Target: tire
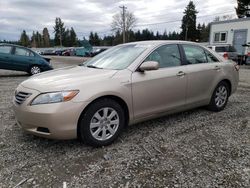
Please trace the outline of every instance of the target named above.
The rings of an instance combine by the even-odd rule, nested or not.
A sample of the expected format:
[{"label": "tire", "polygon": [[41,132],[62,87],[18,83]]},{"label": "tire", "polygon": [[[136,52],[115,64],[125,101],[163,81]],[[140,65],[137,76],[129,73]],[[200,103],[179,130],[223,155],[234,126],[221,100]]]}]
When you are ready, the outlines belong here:
[{"label": "tire", "polygon": [[227,83],[223,81],[216,86],[216,87],[211,98],[210,102],[208,106],[208,109],[215,112],[218,112],[224,109],[227,104],[230,93],[229,87]]},{"label": "tire", "polygon": [[89,145],[96,147],[102,146],[109,145],[117,138],[125,126],[125,116],[124,111],[120,105],[115,101],[111,99],[105,98],[97,101],[90,105],[84,114],[80,118],[79,130],[79,134],[80,140]]},{"label": "tire", "polygon": [[30,67],[29,72],[30,75],[34,75],[40,73],[41,73],[41,68],[39,66],[35,65],[34,65]]}]

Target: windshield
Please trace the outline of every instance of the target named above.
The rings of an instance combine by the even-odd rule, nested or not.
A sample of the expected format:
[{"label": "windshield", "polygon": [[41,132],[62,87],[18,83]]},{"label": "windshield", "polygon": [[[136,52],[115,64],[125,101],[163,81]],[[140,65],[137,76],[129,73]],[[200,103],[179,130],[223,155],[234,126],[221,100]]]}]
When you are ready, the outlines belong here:
[{"label": "windshield", "polygon": [[141,54],[146,50],[146,47],[141,45],[135,44],[131,44],[129,45],[117,46],[110,49],[102,53],[87,61],[83,66],[89,67],[92,68],[108,69],[112,69],[121,70],[126,68]]}]

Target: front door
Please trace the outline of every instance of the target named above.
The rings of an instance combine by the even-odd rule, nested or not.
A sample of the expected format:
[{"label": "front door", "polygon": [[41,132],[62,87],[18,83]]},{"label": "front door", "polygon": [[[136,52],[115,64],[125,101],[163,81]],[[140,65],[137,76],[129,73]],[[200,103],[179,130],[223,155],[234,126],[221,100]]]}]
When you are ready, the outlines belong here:
[{"label": "front door", "polygon": [[157,70],[147,71],[141,72],[137,71],[132,74],[132,91],[133,99],[134,115],[135,119],[138,119],[173,109],[173,108],[183,106],[185,105],[186,89],[187,80],[185,74],[185,67],[181,65],[181,60],[178,45],[171,45],[163,45],[157,49],[148,56],[145,61],[155,61],[159,62],[160,68]]}]

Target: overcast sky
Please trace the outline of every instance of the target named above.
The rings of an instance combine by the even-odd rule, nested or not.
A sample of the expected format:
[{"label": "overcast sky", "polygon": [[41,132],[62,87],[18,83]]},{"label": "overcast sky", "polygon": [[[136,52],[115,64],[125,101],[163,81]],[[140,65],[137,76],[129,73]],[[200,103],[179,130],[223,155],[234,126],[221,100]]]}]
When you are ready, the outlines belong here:
[{"label": "overcast sky", "polygon": [[[60,17],[64,22],[66,27],[73,27],[77,34],[78,38],[82,39],[84,36],[88,38],[90,30],[98,32],[100,36],[111,34],[110,25],[112,21],[112,16],[120,10],[119,6],[124,5],[127,7],[130,12],[133,12],[137,19],[137,27],[133,30],[148,28],[153,31],[158,31],[163,32],[164,30],[171,31],[179,31],[182,17],[184,9],[190,0],[106,0],[0,0],[0,40],[18,40],[22,30],[26,30],[29,35],[31,35],[33,30],[41,32],[44,27],[47,27],[52,38],[54,37],[53,30],[54,22],[56,17]],[[236,16],[234,8],[236,5],[236,0],[194,0],[198,14],[197,22],[209,22],[213,20],[215,16],[229,15]]]}]

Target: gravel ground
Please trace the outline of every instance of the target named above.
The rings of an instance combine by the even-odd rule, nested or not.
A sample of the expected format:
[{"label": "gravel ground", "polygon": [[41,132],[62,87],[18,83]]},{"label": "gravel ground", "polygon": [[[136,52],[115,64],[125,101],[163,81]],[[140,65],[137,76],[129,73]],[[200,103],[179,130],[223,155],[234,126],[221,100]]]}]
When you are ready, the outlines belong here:
[{"label": "gravel ground", "polygon": [[[25,134],[15,123],[11,102],[14,90],[20,82],[28,78],[27,74],[0,70],[0,172],[0,187],[13,187],[20,183],[20,187],[63,187],[63,182],[66,182],[67,187],[250,187],[250,69],[240,69],[240,82],[237,92],[231,96],[228,105],[224,111],[217,113],[210,112],[200,108],[149,121],[128,127],[116,142],[109,147],[93,148],[85,145],[76,140],[66,141],[49,140]],[[70,59],[59,59],[53,56],[52,60],[55,67],[61,67],[73,64],[78,64],[82,59],[75,60],[72,64]]]}]

